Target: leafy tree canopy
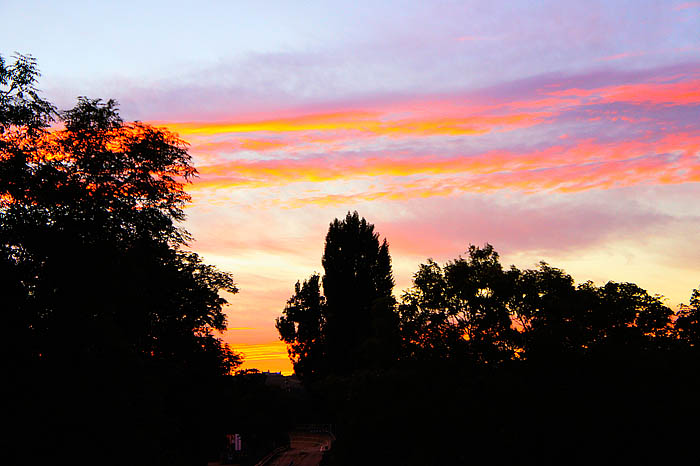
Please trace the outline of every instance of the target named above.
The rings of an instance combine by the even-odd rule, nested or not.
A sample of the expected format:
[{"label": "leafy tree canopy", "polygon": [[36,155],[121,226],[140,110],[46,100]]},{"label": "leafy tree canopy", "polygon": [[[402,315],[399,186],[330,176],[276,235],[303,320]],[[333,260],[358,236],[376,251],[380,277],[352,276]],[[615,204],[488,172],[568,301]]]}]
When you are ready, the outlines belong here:
[{"label": "leafy tree canopy", "polygon": [[344,220],[336,219],[331,223],[327,234],[322,262],[325,271],[324,276],[314,275],[302,283],[297,282],[294,293],[276,324],[282,338],[288,345],[289,353],[297,373],[305,377],[311,377],[336,373],[349,373],[355,370],[381,365],[394,359],[398,342],[397,324],[392,293],[394,283],[387,240],[381,242],[373,226],[355,212],[348,213]]},{"label": "leafy tree canopy", "polygon": [[430,260],[414,275],[413,286],[404,293],[399,309],[406,358],[465,357],[487,363],[500,363],[508,360],[550,356],[554,354],[586,353],[610,345],[633,345],[637,348],[652,348],[671,335],[672,311],[664,305],[660,296],[651,296],[635,284],[609,282],[599,288],[589,281],[576,287],[570,275],[543,262],[536,269],[520,270],[513,266],[509,269],[503,269],[492,246],[488,244],[482,248],[470,246],[467,258],[460,257],[441,266]]},{"label": "leafy tree canopy", "polygon": [[675,332],[679,340],[690,346],[696,347],[700,346],[700,287],[692,291],[691,297],[689,303],[681,305],[679,314],[675,324]]},{"label": "leafy tree canopy", "polygon": [[[182,250],[189,235],[176,224],[184,218],[182,208],[189,199],[182,184],[195,175],[185,143],[167,130],[140,123],[123,123],[114,100],[105,102],[81,97],[74,108],[60,113],[39,97],[35,85],[38,74],[33,58],[18,56],[14,64],[0,63],[0,113],[3,132],[0,138],[0,244],[5,293],[11,313],[15,314],[22,331],[38,334],[32,340],[42,348],[34,351],[45,355],[51,352],[51,336],[67,331],[107,319],[119,329],[120,337],[143,356],[184,357],[186,353],[201,353],[204,347],[212,349],[212,355],[226,366],[237,360],[210,332],[226,327],[219,290],[237,292],[230,276],[202,263],[196,254]],[[51,131],[48,126],[52,121],[61,125]]]},{"label": "leafy tree canopy", "polygon": [[[51,410],[58,402],[41,404],[46,395],[35,391],[59,376],[64,382],[52,395],[66,400],[74,423],[97,423],[107,430],[149,412],[150,423],[127,427],[137,436],[160,436],[170,428],[158,406],[168,402],[159,385],[170,385],[174,376],[189,381],[170,391],[181,409],[191,413],[203,387],[194,388],[196,380],[205,381],[233,371],[242,361],[214,333],[226,327],[223,292],[237,292],[232,276],[202,262],[198,255],[185,249],[189,235],[178,223],[184,218],[183,208],[189,200],[183,185],[196,174],[187,151],[187,144],[169,131],[137,122],[127,124],[120,118],[116,102],[80,97],[75,107],[61,113],[41,97],[35,83],[39,75],[34,58],[16,55],[12,63],[0,58],[0,292],[5,333],[2,344],[3,364],[19,407],[17,419],[31,418],[31,410]],[[65,425],[67,416],[46,416],[43,428],[64,431],[72,438],[54,447],[70,449],[71,442],[93,434],[76,432],[79,427]],[[93,415],[88,401],[100,398],[100,406],[115,406],[108,426],[88,419]],[[159,442],[141,443],[132,439],[144,455],[157,453]],[[39,427],[28,424],[25,438],[41,437]],[[180,417],[180,435],[195,421]],[[180,445],[172,446],[171,453],[192,443],[186,437]],[[154,397],[160,401],[144,406],[143,397]],[[111,432],[123,439],[126,431]],[[49,458],[59,453],[46,450]]]}]

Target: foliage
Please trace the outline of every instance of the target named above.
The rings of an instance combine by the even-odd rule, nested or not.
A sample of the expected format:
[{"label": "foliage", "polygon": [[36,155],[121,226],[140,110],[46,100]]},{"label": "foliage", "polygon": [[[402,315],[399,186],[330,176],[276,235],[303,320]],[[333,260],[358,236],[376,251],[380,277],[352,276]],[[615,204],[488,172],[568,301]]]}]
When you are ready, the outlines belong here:
[{"label": "foliage", "polygon": [[[380,243],[378,234],[374,232],[374,226],[355,213],[348,213],[344,220],[336,219],[331,223],[327,234],[322,262],[325,272],[322,278],[315,274],[301,284],[297,282],[294,295],[290,299],[277,323],[281,338],[288,344],[289,352],[297,374],[309,378],[335,373],[349,373],[357,369],[389,363],[395,357],[398,341],[397,324],[392,293],[394,283],[391,268],[391,261],[386,240]],[[323,296],[318,284],[323,284]]]},{"label": "foliage", "polygon": [[674,328],[677,338],[692,347],[696,347],[700,346],[700,287],[693,289],[689,304],[682,304]]},{"label": "foliage", "polygon": [[404,293],[399,310],[401,318],[402,333],[407,357],[435,357],[438,353],[447,357],[465,357],[469,355],[485,363],[494,363],[515,357],[517,335],[512,326],[509,305],[513,287],[513,271],[504,272],[500,264],[498,254],[490,244],[481,249],[471,245],[468,259],[460,257],[442,267],[431,260],[422,265],[414,277],[413,286]]},{"label": "foliage", "polygon": [[38,70],[36,61],[33,57],[15,54],[13,63],[9,64],[0,55],[0,135],[12,128],[33,131],[46,128],[52,121],[56,111],[50,103],[40,97],[35,84],[40,74]]},{"label": "foliage", "polygon": [[327,303],[326,316],[326,339],[329,363],[340,372],[350,372],[356,369],[389,362],[395,353],[396,323],[393,310],[394,302],[392,291],[394,285],[388,244],[385,239],[380,243],[378,234],[374,232],[374,225],[370,224],[356,212],[348,213],[344,220],[335,219],[331,224],[327,233],[322,262],[324,268],[323,287]]},{"label": "foliage", "polygon": [[635,284],[609,282],[600,288],[589,282],[574,286],[573,279],[561,270],[542,262],[537,269],[521,271],[515,267],[505,270],[501,267],[497,253],[488,244],[483,248],[470,246],[467,259],[460,257],[442,267],[430,260],[414,275],[413,286],[404,293],[399,309],[405,354],[407,358],[465,357],[484,363],[501,363],[505,361],[562,354],[582,354],[612,345],[651,348],[657,346],[670,335],[672,311],[662,303],[661,297],[651,296]]},{"label": "foliage", "polygon": [[[224,299],[219,292],[237,292],[232,276],[202,262],[197,255],[184,249],[189,236],[177,223],[184,218],[183,207],[189,200],[183,184],[197,173],[192,166],[185,142],[166,130],[141,123],[123,123],[113,99],[106,102],[81,97],[74,108],[60,113],[38,96],[36,63],[31,57],[17,56],[13,65],[0,60],[0,291],[3,297],[3,317],[7,336],[2,343],[6,373],[20,386],[23,380],[39,377],[38,384],[48,383],[42,377],[65,376],[66,386],[57,392],[75,401],[76,419],[88,419],[90,412],[80,400],[106,401],[115,395],[124,400],[111,422],[115,427],[139,406],[165,422],[157,403],[178,402],[184,409],[207,390],[205,380],[232,372],[241,361],[213,332],[225,329]],[[112,377],[117,375],[133,385],[116,394]],[[178,380],[170,398],[156,393]],[[145,396],[160,400],[144,408],[140,400]],[[140,445],[152,453],[158,442]],[[165,423],[148,432],[163,434]],[[49,416],[52,421],[63,426],[64,420]],[[180,418],[184,426],[193,421]],[[64,425],[67,432],[78,432]]]},{"label": "foliage", "polygon": [[327,371],[326,365],[325,342],[325,327],[326,301],[320,290],[320,277],[317,273],[301,284],[296,282],[294,295],[288,300],[282,316],[276,320],[276,326],[283,341],[287,342],[289,355],[294,365],[295,373],[304,377],[311,378]]}]

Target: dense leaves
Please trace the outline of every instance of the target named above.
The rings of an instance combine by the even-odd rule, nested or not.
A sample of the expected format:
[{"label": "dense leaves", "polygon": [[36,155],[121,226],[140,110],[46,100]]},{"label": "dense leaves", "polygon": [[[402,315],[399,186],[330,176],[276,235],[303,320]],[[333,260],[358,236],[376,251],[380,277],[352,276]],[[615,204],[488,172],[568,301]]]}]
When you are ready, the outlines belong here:
[{"label": "dense leaves", "polygon": [[675,332],[679,339],[692,347],[698,347],[700,344],[700,286],[698,289],[694,289],[688,304],[682,304],[675,327]]},{"label": "dense leaves", "polygon": [[671,311],[658,296],[651,296],[635,284],[609,282],[599,288],[589,281],[575,287],[572,277],[542,262],[537,269],[520,270],[515,267],[504,270],[493,247],[487,244],[484,248],[470,246],[468,259],[460,257],[442,267],[432,261],[422,265],[414,277],[413,286],[405,292],[399,307],[406,358],[434,357],[438,354],[448,357],[467,357],[482,363],[501,363],[508,360],[521,360],[534,357],[544,358],[565,354],[586,354],[604,347],[632,347],[641,350],[666,345],[671,334]]},{"label": "dense leaves", "polygon": [[[394,283],[391,268],[391,261],[386,240],[380,243],[378,234],[374,232],[374,226],[355,213],[348,213],[344,220],[336,219],[331,223],[327,234],[322,262],[325,273],[321,279],[317,274],[295,287],[295,293],[290,299],[277,323],[281,338],[289,345],[289,353],[297,374],[307,378],[335,373],[348,374],[357,369],[392,363],[398,348],[397,324],[392,293]],[[320,290],[319,282],[323,283],[323,295]]]},{"label": "dense leaves", "polygon": [[50,103],[40,97],[36,84],[37,79],[40,75],[37,66],[36,61],[33,57],[15,54],[13,63],[7,63],[4,57],[0,56],[0,135],[11,129],[33,132],[47,127],[53,120],[56,110]]},{"label": "dense leaves", "polygon": [[302,283],[296,282],[294,295],[289,299],[281,317],[277,319],[276,325],[282,339],[288,343],[288,351],[296,373],[306,378],[311,378],[328,372],[325,343],[325,324],[326,302],[320,288],[320,276],[315,274]]},{"label": "dense leaves", "polygon": [[[80,98],[74,108],[60,113],[39,97],[35,85],[38,74],[33,58],[17,56],[13,65],[0,60],[0,290],[5,337],[2,342],[3,368],[16,398],[18,433],[23,439],[2,452],[17,455],[12,464],[32,463],[73,453],[71,463],[85,462],[109,438],[124,440],[125,446],[110,461],[132,464],[203,461],[203,451],[191,429],[204,418],[193,411],[210,389],[210,381],[235,369],[241,361],[214,333],[225,328],[224,299],[219,292],[237,292],[232,276],[203,263],[197,255],[184,249],[189,234],[177,225],[184,218],[183,207],[189,200],[182,184],[195,175],[185,143],[168,131],[139,123],[123,123],[115,102]],[[65,432],[66,440],[32,454],[32,442],[46,441],[47,428]],[[56,377],[62,380],[45,402],[36,387],[49,386]],[[103,418],[95,418],[95,406],[113,406]],[[65,399],[72,417],[59,408],[60,399]],[[134,436],[170,438],[136,442]],[[40,426],[30,419],[45,410]],[[124,458],[137,453],[143,458]],[[172,459],[180,450],[182,459]],[[176,412],[164,413],[178,405]]]}]

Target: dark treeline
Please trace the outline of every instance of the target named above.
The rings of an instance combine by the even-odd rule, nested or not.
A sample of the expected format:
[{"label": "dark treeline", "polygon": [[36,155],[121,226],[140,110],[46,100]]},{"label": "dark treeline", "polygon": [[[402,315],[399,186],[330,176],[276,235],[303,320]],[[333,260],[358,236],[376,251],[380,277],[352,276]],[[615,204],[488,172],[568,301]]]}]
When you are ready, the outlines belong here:
[{"label": "dark treeline", "polygon": [[700,414],[699,388],[700,291],[694,289],[690,302],[675,315],[660,296],[652,296],[635,284],[609,282],[601,287],[588,282],[577,285],[567,273],[543,262],[534,269],[503,268],[493,246],[470,246],[467,255],[440,265],[430,260],[414,274],[413,284],[395,304],[391,294],[393,283],[388,246],[358,213],[350,214],[330,224],[323,255],[324,272],[297,284],[276,326],[286,343],[296,372],[316,396],[326,401],[326,414],[337,424],[338,439],[328,461],[337,464],[399,464],[403,465],[484,464],[626,464],[693,459],[697,427],[686,422]]}]

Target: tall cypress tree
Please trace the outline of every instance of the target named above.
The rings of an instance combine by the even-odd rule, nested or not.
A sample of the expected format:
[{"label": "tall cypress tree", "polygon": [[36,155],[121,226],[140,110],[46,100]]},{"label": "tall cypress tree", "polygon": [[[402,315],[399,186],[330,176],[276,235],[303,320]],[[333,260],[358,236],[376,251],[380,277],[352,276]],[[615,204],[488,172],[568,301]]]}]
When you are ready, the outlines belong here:
[{"label": "tall cypress tree", "polygon": [[[327,234],[322,262],[325,272],[322,279],[324,297],[316,290],[313,306],[308,302],[309,283],[317,283],[318,277],[313,277],[300,286],[277,321],[277,327],[283,340],[289,344],[290,357],[294,363],[296,372],[303,376],[321,376],[329,373],[346,374],[354,371],[384,365],[394,359],[398,345],[398,328],[392,291],[394,284],[387,240],[380,241],[373,225],[354,212],[347,214],[344,220],[336,219],[331,223]],[[317,331],[308,332],[309,321],[318,327]],[[308,339],[313,334],[313,342]]]},{"label": "tall cypress tree", "polygon": [[344,220],[335,220],[331,223],[327,234],[322,262],[324,268],[323,285],[327,303],[326,318],[326,331],[328,356],[336,371],[343,373],[373,365],[388,349],[393,338],[392,329],[393,303],[392,290],[394,285],[388,244],[385,239],[381,242],[373,226],[355,212],[347,214]]}]

